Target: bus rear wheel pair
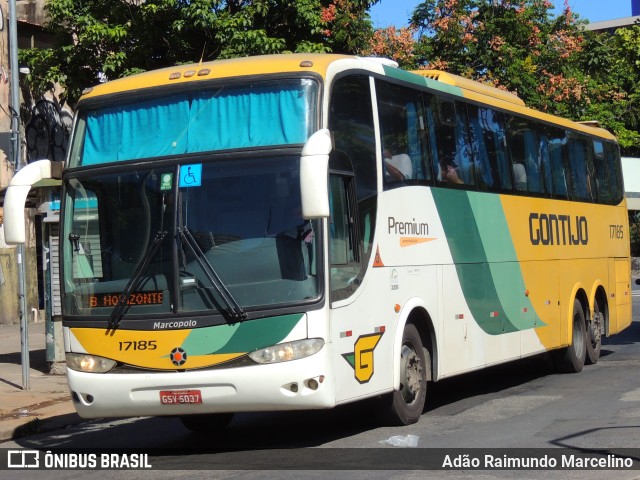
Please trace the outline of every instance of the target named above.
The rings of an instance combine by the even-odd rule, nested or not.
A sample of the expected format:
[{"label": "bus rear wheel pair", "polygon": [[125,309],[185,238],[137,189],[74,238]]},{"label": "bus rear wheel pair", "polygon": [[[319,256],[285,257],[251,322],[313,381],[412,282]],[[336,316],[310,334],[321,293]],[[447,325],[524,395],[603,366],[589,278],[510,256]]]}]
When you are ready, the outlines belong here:
[{"label": "bus rear wheel pair", "polygon": [[584,310],[581,302],[575,298],[574,303],[572,319],[572,340],[569,346],[564,349],[554,352],[554,361],[557,370],[566,373],[576,373],[580,372],[585,364],[595,364],[599,359],[601,347],[601,337],[600,330],[604,319],[604,315],[600,310],[600,305],[597,301],[594,308],[593,320],[587,323]]}]

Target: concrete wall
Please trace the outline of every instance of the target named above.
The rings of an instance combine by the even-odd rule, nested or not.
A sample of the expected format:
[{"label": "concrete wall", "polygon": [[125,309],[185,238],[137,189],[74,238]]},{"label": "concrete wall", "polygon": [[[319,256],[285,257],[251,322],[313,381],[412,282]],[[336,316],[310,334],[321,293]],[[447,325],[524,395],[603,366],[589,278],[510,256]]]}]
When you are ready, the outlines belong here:
[{"label": "concrete wall", "polygon": [[[17,248],[6,244],[4,240],[4,227],[0,225],[0,324],[13,324],[20,323],[18,291],[18,267]],[[33,214],[31,213],[27,221],[27,241],[25,245],[26,269],[26,304],[27,308],[26,313],[31,321],[31,308],[38,308],[38,286],[35,239],[33,233]]]}]

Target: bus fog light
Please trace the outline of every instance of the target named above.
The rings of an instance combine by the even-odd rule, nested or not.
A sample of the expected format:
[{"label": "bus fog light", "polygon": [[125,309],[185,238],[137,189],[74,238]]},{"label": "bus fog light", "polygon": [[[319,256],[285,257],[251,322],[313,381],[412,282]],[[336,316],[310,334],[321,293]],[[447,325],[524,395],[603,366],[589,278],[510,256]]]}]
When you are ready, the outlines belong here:
[{"label": "bus fog light", "polygon": [[73,370],[92,373],[105,373],[113,369],[116,365],[116,361],[98,356],[85,354],[66,353],[66,363],[67,367]]},{"label": "bus fog light", "polygon": [[321,350],[324,345],[324,340],[316,338],[283,343],[269,347],[250,353],[249,357],[254,361],[261,364],[276,363],[300,359],[310,356]]},{"label": "bus fog light", "polygon": [[317,390],[318,386],[318,382],[314,379],[309,379],[307,383],[308,387],[312,390]]}]

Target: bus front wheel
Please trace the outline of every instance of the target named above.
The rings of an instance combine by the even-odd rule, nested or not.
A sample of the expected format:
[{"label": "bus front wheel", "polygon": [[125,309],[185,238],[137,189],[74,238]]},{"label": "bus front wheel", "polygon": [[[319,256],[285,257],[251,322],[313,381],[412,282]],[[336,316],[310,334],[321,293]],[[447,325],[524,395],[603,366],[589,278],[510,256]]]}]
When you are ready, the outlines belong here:
[{"label": "bus front wheel", "polygon": [[417,422],[422,414],[426,400],[427,382],[427,370],[430,365],[429,352],[423,347],[420,335],[413,324],[407,324],[404,329],[401,348],[400,371],[400,388],[382,398],[381,412],[383,419],[388,423],[399,426],[412,424]]},{"label": "bus front wheel", "polygon": [[574,302],[572,326],[572,340],[569,346],[561,351],[557,352],[556,365],[558,370],[567,373],[577,373],[581,371],[585,363],[587,348],[586,321],[584,311],[579,300],[575,298]]}]

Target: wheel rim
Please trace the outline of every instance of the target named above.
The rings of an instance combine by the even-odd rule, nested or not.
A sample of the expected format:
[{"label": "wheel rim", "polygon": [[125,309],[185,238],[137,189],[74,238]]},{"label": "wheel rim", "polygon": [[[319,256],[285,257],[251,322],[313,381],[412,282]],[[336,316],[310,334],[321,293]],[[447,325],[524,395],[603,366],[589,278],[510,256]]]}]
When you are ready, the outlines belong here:
[{"label": "wheel rim", "polygon": [[573,337],[573,343],[576,354],[580,354],[585,348],[585,336],[582,331],[582,325],[580,317],[578,313],[574,314]]},{"label": "wheel rim", "polygon": [[[595,304],[594,318],[589,324],[588,332],[589,334],[589,340],[591,344],[592,348],[596,349],[601,340],[601,333],[600,335],[601,322],[604,320],[601,318],[600,309],[598,303]],[[597,316],[597,321],[595,320]]]},{"label": "wheel rim", "polygon": [[401,390],[402,396],[406,404],[409,405],[415,401],[419,394],[422,384],[422,374],[423,368],[419,357],[411,345],[405,344],[402,348],[401,354],[402,368],[403,375],[401,381]]}]

